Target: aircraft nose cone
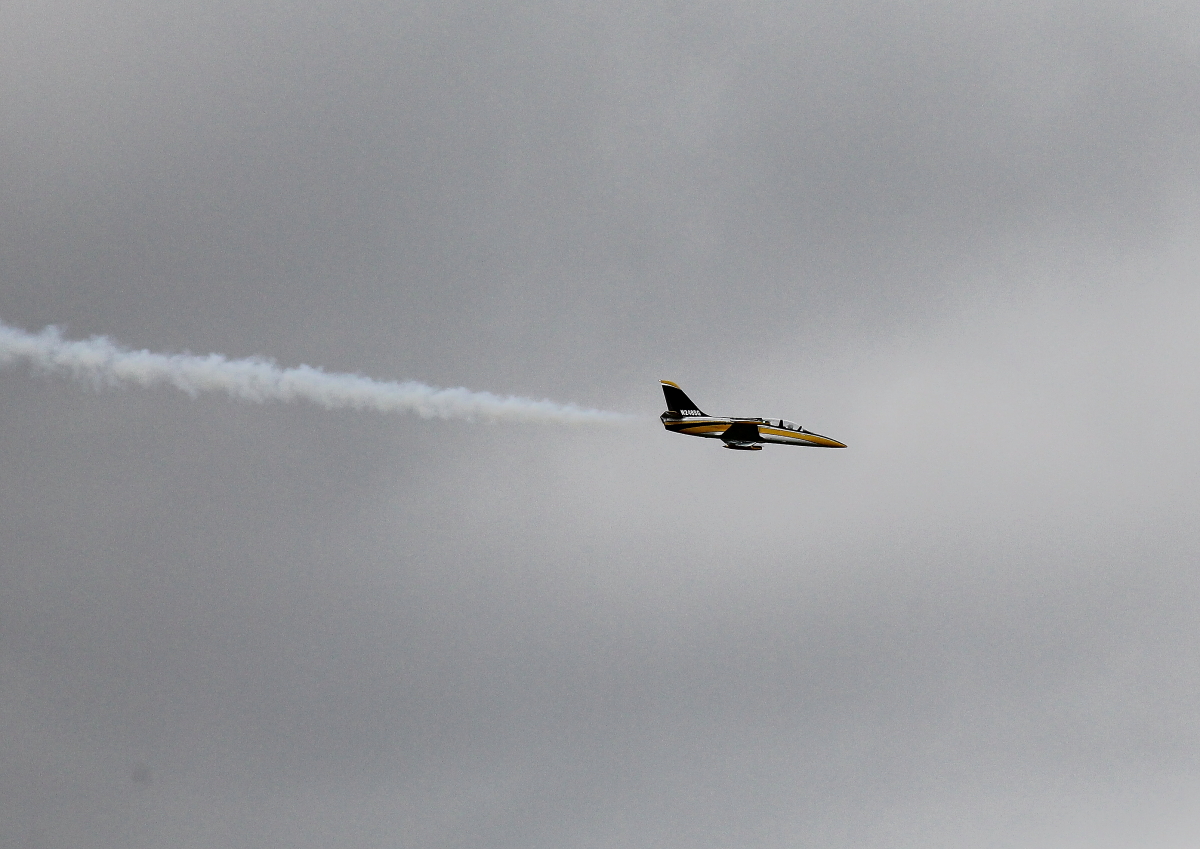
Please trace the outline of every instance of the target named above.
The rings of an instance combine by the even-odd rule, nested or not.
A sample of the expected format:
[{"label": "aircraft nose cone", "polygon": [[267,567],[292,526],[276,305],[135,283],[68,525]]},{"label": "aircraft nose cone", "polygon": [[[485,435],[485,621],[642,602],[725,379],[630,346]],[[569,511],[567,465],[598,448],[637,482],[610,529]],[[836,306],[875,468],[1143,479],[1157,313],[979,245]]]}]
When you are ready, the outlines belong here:
[{"label": "aircraft nose cone", "polygon": [[816,434],[809,434],[806,435],[814,444],[822,447],[833,448],[847,448],[847,445],[837,440]]}]

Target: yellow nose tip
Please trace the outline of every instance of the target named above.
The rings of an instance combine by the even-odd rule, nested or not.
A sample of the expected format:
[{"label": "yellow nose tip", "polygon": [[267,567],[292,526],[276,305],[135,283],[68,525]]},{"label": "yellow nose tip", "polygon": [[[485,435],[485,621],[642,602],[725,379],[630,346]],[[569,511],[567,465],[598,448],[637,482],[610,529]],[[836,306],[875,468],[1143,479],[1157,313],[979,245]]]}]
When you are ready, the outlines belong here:
[{"label": "yellow nose tip", "polygon": [[816,437],[812,440],[813,443],[822,447],[835,448],[844,448],[848,447],[847,445],[831,438],[815,434],[809,434],[808,437]]}]

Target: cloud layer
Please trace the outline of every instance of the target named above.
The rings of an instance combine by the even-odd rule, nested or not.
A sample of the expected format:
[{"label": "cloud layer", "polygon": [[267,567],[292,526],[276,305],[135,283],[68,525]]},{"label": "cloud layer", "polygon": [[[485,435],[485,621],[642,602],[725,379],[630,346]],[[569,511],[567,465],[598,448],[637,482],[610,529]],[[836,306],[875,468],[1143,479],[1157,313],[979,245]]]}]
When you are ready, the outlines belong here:
[{"label": "cloud layer", "polygon": [[[1192,847],[1200,843],[1200,750],[1194,696],[1200,690],[1197,301],[1200,193],[1200,23],[1194,3],[613,2],[601,5],[297,0],[289,3],[34,0],[0,7],[0,314],[15,327],[59,326],[160,351],[269,352],[280,363],[322,363],[328,371],[292,371],[266,361],[164,355],[16,331],[25,363],[47,354],[54,373],[198,391],[87,392],[10,367],[0,379],[0,847],[613,847]],[[397,375],[636,412],[624,427],[477,427],[456,419],[328,414],[318,404],[230,404],[223,393],[327,393],[341,373]],[[661,378],[677,380],[706,411],[786,417],[851,444],[851,450],[734,452],[661,430]],[[352,375],[333,401],[399,391]]]}]

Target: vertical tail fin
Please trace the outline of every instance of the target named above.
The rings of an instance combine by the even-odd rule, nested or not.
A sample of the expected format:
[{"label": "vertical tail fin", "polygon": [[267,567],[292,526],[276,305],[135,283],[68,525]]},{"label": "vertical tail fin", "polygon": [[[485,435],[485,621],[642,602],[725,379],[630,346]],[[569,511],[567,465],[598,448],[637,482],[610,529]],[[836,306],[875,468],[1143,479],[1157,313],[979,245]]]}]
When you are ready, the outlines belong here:
[{"label": "vertical tail fin", "polygon": [[661,382],[668,410],[684,416],[706,416],[695,403],[673,382],[663,380]]}]

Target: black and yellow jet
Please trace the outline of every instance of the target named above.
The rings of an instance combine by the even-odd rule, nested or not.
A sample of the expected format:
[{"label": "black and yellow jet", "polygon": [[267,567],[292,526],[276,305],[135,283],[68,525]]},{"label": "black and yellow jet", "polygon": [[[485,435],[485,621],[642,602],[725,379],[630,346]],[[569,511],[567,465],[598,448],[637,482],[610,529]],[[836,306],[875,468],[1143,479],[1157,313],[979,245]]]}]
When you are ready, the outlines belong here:
[{"label": "black and yellow jet", "polygon": [[661,381],[668,409],[661,417],[665,428],[673,432],[722,440],[726,448],[737,450],[761,450],[761,443],[830,448],[846,448],[845,444],[830,438],[813,433],[790,421],[778,419],[748,418],[723,418],[709,416],[702,412],[674,382]]}]

